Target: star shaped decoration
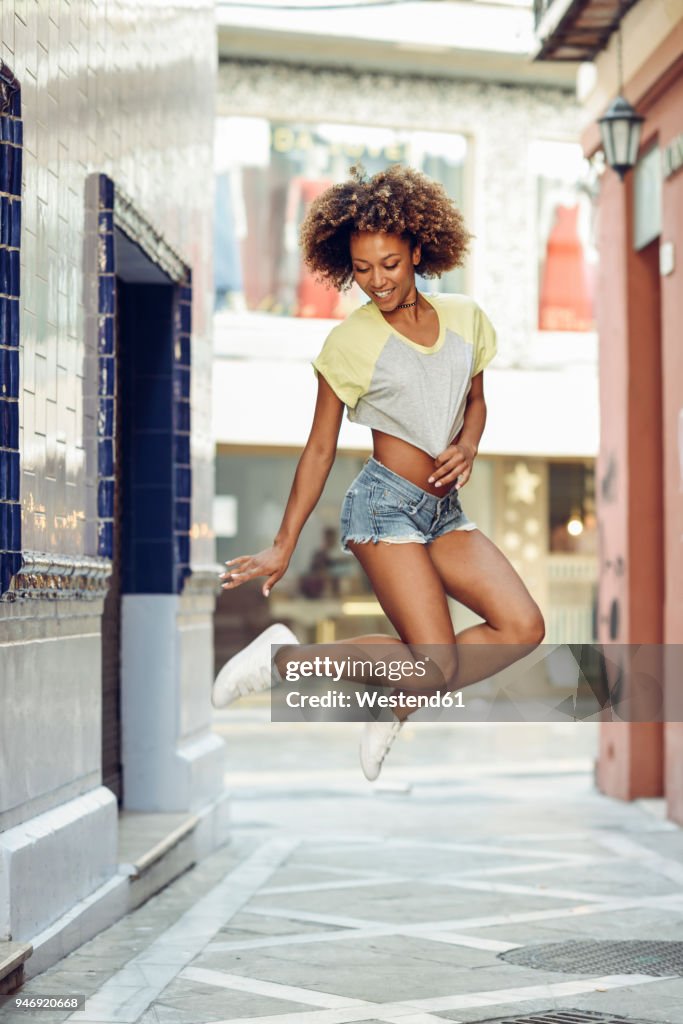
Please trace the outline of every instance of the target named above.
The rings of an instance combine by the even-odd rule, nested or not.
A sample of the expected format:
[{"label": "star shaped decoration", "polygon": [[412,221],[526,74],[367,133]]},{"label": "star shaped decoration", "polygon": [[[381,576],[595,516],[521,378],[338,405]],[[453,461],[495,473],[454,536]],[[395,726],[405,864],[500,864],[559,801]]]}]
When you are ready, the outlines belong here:
[{"label": "star shaped decoration", "polygon": [[505,476],[505,480],[508,487],[511,500],[515,500],[528,504],[533,504],[535,500],[535,492],[541,481],[539,474],[531,473],[525,463],[520,462],[515,465],[514,470]]}]

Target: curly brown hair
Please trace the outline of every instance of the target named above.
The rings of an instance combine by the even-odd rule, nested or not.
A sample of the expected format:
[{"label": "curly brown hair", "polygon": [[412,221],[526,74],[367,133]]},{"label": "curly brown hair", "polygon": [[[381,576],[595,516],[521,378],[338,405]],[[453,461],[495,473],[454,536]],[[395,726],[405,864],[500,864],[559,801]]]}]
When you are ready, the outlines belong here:
[{"label": "curly brown hair", "polygon": [[415,269],[422,277],[435,277],[463,263],[472,236],[466,229],[462,215],[441,184],[419,171],[396,164],[368,178],[360,166],[351,167],[351,179],[330,187],[313,201],[301,226],[300,237],[304,262],[318,278],[341,290],[350,286],[354,277],[349,243],[352,233],[364,231],[394,234],[410,239],[411,247],[421,245],[421,259]]}]

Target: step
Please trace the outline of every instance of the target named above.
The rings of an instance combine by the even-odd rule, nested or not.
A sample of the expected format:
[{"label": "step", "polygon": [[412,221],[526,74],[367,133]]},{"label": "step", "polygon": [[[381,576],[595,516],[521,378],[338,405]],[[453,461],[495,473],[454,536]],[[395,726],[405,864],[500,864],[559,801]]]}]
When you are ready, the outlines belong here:
[{"label": "step", "polygon": [[23,984],[24,978],[24,963],[31,955],[34,947],[29,943],[6,941],[0,941],[0,995],[11,994]]},{"label": "step", "polygon": [[138,879],[164,858],[196,829],[199,819],[197,815],[162,813],[153,813],[124,811],[119,814],[119,867],[133,880]]}]

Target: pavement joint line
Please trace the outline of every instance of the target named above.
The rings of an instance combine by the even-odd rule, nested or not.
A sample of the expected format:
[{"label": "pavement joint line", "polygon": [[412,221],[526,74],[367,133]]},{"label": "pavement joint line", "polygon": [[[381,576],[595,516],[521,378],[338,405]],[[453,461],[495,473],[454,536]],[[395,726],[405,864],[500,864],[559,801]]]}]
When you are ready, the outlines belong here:
[{"label": "pavement joint line", "polygon": [[[252,940],[229,942],[212,942],[207,947],[207,953],[234,952],[251,949],[264,949],[282,946],[313,944],[322,942],[357,941],[384,936],[396,936],[417,937],[392,925],[386,925],[364,929],[348,929],[342,932],[304,933],[264,937]],[[419,937],[427,941],[433,941],[470,948],[498,952],[502,952],[519,947],[520,943],[462,935],[455,933],[441,933],[437,931],[421,933]]]},{"label": "pavement joint line", "polygon": [[512,883],[501,883],[472,880],[449,879],[436,876],[426,880],[427,884],[448,886],[466,890],[519,895],[527,895],[545,898],[554,898],[580,900],[588,902],[603,903],[609,901],[610,897],[605,895],[601,895],[574,890],[566,890],[554,888],[539,889],[533,886],[516,885]]},{"label": "pavement joint line", "polygon": [[[441,921],[425,921],[396,927],[396,934],[421,934],[436,927],[441,931],[495,926],[515,923],[576,917],[637,908],[654,908],[676,913],[683,913],[683,897],[675,894],[666,894],[661,896],[624,899],[614,899],[598,904],[581,904],[568,907],[490,915],[483,915],[479,917],[445,919]],[[317,913],[290,908],[270,907],[244,907],[243,912],[255,916],[268,917],[355,929],[386,927],[390,922],[339,915]]]},{"label": "pavement joint line", "polygon": [[676,976],[658,977],[647,975],[628,974],[630,975],[608,975],[564,982],[557,982],[459,995],[430,998],[412,1001],[412,1005],[423,1009],[436,1011],[445,1010],[457,1010],[499,1005],[541,998],[555,998],[582,994],[597,989],[615,989],[667,980],[671,980]]},{"label": "pavement joint line", "polygon": [[[297,1013],[223,1019],[213,1024],[349,1024],[367,1019],[368,1006],[372,1006],[372,1017],[393,1024],[410,1024],[411,1019],[426,1024],[444,1024],[443,1017],[432,1017],[429,1012],[483,1008],[537,1000],[541,998],[553,999],[584,994],[594,990],[598,985],[602,989],[613,989],[671,979],[640,975],[609,975],[576,981],[558,982],[470,993],[463,995],[443,996],[424,999],[408,999],[398,1003],[383,1003],[369,1004],[361,1008],[303,1011]],[[449,1024],[458,1024],[458,1022],[449,1018]]]},{"label": "pavement joint line", "polygon": [[[527,849],[519,849],[513,846],[478,843],[435,841],[412,839],[403,839],[395,837],[367,837],[363,840],[357,841],[354,845],[375,845],[381,841],[382,846],[394,849],[428,848],[434,850],[442,850],[446,852],[466,852],[492,854],[518,857],[557,860],[563,865],[579,864],[588,855],[549,851],[531,851]],[[331,845],[327,843],[320,847],[313,843],[306,844],[320,851],[333,852],[338,849],[335,836],[335,844]]]},{"label": "pavement joint line", "polygon": [[269,887],[260,891],[260,895],[276,895],[335,890],[369,886],[413,883],[416,880],[408,877],[396,876],[392,877],[374,878],[361,879],[361,878],[304,884]]},{"label": "pavement joint line", "polygon": [[213,969],[194,967],[188,967],[179,974],[179,978],[214,986],[296,1002],[327,1009],[364,1007],[366,1009],[375,1005],[365,1000],[342,996],[332,993],[253,978]]},{"label": "pavement joint line", "polygon": [[654,872],[680,884],[683,883],[683,866],[681,862],[657,853],[629,838],[618,833],[604,833],[597,837],[599,843],[626,860],[635,860],[650,868]]},{"label": "pavement joint line", "polygon": [[86,1003],[85,1009],[73,1012],[66,1020],[76,1022],[113,1020],[118,1024],[133,1024],[186,964],[195,957],[256,891],[280,866],[298,845],[299,839],[279,837],[265,842],[182,915],[143,951],[114,973]]}]

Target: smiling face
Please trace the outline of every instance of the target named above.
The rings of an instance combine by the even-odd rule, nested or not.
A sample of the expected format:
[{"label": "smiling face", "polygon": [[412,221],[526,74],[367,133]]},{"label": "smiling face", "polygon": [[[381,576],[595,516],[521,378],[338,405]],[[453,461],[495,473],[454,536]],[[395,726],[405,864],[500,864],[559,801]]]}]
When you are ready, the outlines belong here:
[{"label": "smiling face", "polygon": [[420,262],[420,246],[412,248],[409,239],[397,235],[378,232],[359,232],[351,236],[350,247],[354,278],[360,287],[379,307],[384,312],[392,312],[398,305],[415,299],[415,268]]}]

